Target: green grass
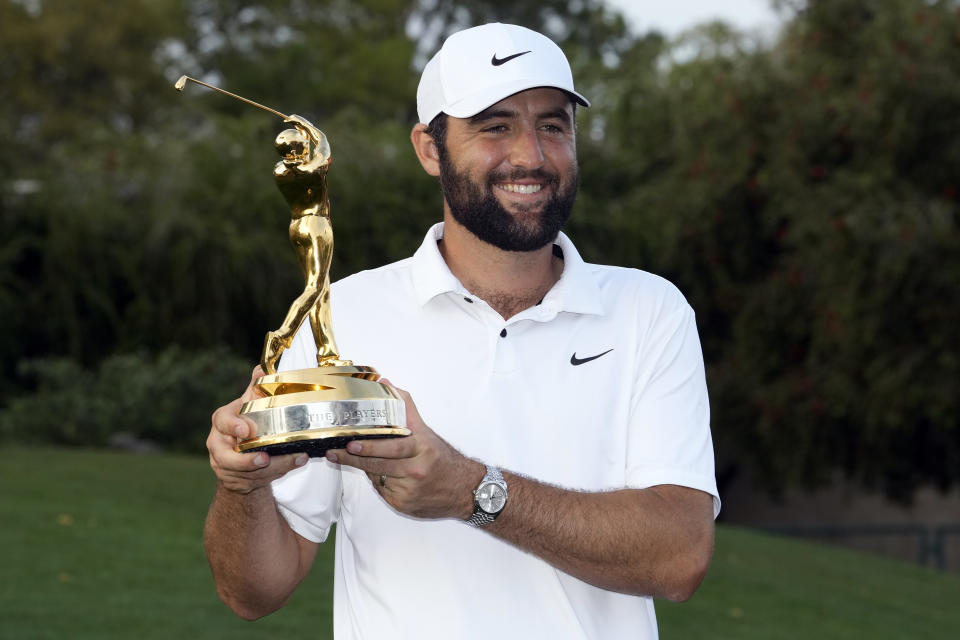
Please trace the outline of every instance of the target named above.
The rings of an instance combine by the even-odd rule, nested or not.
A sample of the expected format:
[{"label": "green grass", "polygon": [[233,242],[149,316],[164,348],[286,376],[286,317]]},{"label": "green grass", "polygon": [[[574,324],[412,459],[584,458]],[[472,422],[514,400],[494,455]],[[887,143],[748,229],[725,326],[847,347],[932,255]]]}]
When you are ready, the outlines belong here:
[{"label": "green grass", "polygon": [[[202,550],[201,528],[213,487],[212,475],[202,457],[144,456],[98,451],[4,448],[0,454],[0,639],[68,638],[251,638],[330,637],[332,545],[324,545],[311,575],[282,611],[252,624],[239,620],[218,601]],[[960,578],[871,556],[720,526],[713,566],[703,586],[690,602],[679,605],[657,602],[663,638],[880,638],[953,638],[960,627]]]},{"label": "green grass", "polygon": [[213,477],[204,457],[142,456],[114,452],[43,449],[36,450],[0,448],[0,639],[183,638],[287,639],[310,632],[312,638],[332,637],[332,545],[324,545],[317,566],[283,611],[250,624],[234,616],[218,599],[203,551],[201,537],[204,517],[213,492]]},{"label": "green grass", "polygon": [[691,600],[682,604],[656,603],[663,638],[760,639],[771,640],[784,639],[949,639],[960,637],[960,577],[874,556],[809,542],[799,541],[728,526],[719,526],[713,563],[705,582]]}]

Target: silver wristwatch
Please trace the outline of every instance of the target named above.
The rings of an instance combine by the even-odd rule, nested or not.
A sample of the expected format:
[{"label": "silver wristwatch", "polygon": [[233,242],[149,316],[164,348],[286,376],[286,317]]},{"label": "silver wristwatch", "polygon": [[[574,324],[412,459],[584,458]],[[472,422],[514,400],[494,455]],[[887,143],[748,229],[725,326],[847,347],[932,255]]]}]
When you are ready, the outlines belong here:
[{"label": "silver wristwatch", "polygon": [[486,474],[474,492],[474,510],[472,516],[465,521],[472,526],[480,527],[492,523],[504,509],[508,496],[507,484],[501,472],[498,468],[486,466]]}]

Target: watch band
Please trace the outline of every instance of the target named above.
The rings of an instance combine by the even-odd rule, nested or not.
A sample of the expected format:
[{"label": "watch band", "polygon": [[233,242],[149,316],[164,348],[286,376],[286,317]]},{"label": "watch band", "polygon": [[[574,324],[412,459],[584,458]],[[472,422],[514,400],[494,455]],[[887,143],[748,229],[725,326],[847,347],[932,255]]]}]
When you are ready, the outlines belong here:
[{"label": "watch band", "polygon": [[[495,521],[504,508],[508,497],[508,491],[507,484],[500,470],[495,467],[487,466],[485,475],[474,492],[474,510],[472,515],[465,522],[471,526],[480,527],[487,525]],[[493,513],[488,512],[482,509],[477,495],[483,486],[492,483],[498,485],[502,490],[504,494],[504,503],[499,510]]]},{"label": "watch band", "polygon": [[470,518],[466,520],[466,523],[475,527],[482,527],[495,521],[496,516],[487,513],[475,505],[475,509]]}]

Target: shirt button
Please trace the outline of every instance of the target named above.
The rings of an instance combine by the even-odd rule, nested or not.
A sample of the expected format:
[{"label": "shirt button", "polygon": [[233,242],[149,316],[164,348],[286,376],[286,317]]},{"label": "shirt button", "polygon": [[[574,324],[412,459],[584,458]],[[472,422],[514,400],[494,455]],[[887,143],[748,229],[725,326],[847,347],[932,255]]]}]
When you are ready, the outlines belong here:
[{"label": "shirt button", "polygon": [[467,302],[472,304],[473,302],[473,300],[472,299],[468,297],[464,297],[464,300]]},{"label": "shirt button", "polygon": [[507,331],[504,327],[500,333],[500,337],[504,339],[507,335]]}]

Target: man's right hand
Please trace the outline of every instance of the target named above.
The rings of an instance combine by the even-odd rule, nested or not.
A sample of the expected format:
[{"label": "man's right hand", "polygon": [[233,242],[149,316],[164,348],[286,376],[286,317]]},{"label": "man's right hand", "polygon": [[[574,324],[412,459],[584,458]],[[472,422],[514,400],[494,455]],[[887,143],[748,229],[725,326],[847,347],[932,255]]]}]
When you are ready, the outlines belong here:
[{"label": "man's right hand", "polygon": [[293,469],[305,465],[309,458],[305,453],[271,456],[264,452],[239,453],[235,448],[239,441],[255,436],[255,424],[239,415],[243,403],[261,396],[254,388],[253,381],[265,374],[258,365],[252,372],[251,381],[241,397],[213,412],[211,430],[206,442],[209,454],[210,464],[222,487],[234,493],[248,494],[255,490],[268,487],[271,482]]}]

